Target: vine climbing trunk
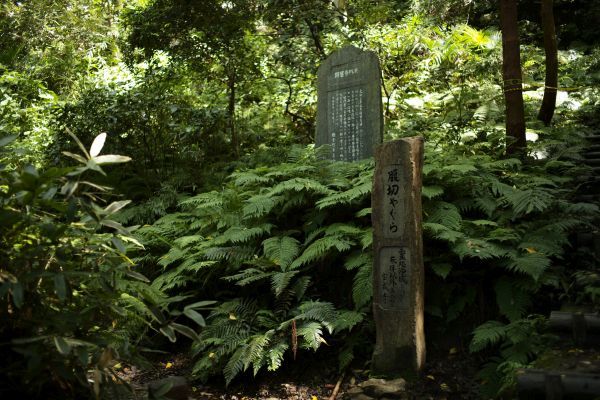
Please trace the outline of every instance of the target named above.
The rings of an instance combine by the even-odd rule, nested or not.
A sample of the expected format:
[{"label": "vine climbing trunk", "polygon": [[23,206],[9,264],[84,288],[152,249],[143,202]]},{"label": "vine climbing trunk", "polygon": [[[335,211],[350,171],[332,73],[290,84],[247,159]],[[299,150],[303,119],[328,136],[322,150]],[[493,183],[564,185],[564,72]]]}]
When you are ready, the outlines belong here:
[{"label": "vine climbing trunk", "polygon": [[545,125],[549,125],[552,119],[555,110],[558,84],[558,66],[557,43],[553,9],[553,0],[542,0],[541,5],[541,18],[543,30],[545,55],[545,64],[546,68],[545,77],[545,86],[543,100],[538,115],[538,119],[542,121]]},{"label": "vine climbing trunk", "polygon": [[506,118],[507,154],[523,153],[526,147],[524,107],[522,88],[522,78],[519,47],[517,1],[515,0],[500,0],[500,18],[502,37],[503,61],[503,78],[504,82],[503,87],[506,106]]}]

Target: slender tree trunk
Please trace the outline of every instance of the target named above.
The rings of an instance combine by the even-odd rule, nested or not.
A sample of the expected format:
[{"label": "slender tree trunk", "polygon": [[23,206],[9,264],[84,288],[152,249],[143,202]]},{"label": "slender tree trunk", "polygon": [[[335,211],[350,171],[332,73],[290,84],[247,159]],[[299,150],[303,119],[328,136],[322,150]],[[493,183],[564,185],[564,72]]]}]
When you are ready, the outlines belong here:
[{"label": "slender tree trunk", "polygon": [[542,121],[545,125],[549,125],[552,119],[555,110],[557,93],[558,79],[558,67],[557,42],[553,10],[553,0],[542,0],[541,5],[541,18],[544,38],[545,58],[545,64],[546,68],[545,77],[545,85],[544,94],[541,107],[538,114],[538,119]]},{"label": "slender tree trunk", "polygon": [[229,71],[228,78],[228,84],[227,82],[229,98],[228,109],[228,122],[233,151],[235,158],[238,158],[240,153],[239,144],[239,139],[237,133],[235,122],[235,99],[236,93],[235,89],[236,81],[236,71],[234,67]]},{"label": "slender tree trunk", "polygon": [[522,153],[526,148],[525,128],[524,107],[522,89],[522,80],[518,30],[517,7],[517,0],[500,0],[500,18],[502,35],[503,55],[503,68],[504,92],[506,107],[506,116],[507,154]]}]

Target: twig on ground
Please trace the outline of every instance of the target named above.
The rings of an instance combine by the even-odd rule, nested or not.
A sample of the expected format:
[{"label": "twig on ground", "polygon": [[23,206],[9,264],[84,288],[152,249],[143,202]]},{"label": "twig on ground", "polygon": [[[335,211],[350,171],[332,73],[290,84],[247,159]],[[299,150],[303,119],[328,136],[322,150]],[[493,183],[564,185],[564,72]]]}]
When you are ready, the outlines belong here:
[{"label": "twig on ground", "polygon": [[330,397],[329,396],[329,400],[335,400],[337,395],[339,391],[343,380],[345,375],[345,370],[341,375],[336,384]]}]

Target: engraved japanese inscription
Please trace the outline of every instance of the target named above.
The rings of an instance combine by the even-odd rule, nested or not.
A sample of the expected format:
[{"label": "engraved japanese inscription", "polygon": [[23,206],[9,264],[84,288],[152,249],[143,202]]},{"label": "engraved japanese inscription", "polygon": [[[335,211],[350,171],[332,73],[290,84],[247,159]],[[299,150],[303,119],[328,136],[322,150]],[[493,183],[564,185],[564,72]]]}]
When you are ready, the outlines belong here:
[{"label": "engraved japanese inscription", "polygon": [[345,161],[355,161],[373,156],[373,147],[382,141],[382,125],[380,74],[379,63],[376,56],[373,52],[363,51],[353,46],[349,46],[335,52],[320,66],[318,74],[318,100],[316,146],[327,145],[331,148],[331,159]]},{"label": "engraved japanese inscription", "polygon": [[405,223],[403,214],[405,197],[405,192],[404,177],[399,164],[393,164],[385,166],[382,174],[384,194],[383,205],[383,236],[386,238],[400,238],[404,235]]},{"label": "engraved japanese inscription", "polygon": [[380,277],[379,281],[380,285],[379,291],[381,298],[380,306],[386,310],[407,310],[410,306],[410,297],[409,293],[410,279],[410,250],[406,247],[384,247],[380,249],[380,255],[379,259],[381,263],[380,270]]}]

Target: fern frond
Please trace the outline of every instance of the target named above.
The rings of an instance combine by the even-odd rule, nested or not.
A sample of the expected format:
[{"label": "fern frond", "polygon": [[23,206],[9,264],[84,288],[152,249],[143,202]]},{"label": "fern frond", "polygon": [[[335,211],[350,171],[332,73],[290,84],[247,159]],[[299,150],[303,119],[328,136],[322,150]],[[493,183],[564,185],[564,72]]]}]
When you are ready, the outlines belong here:
[{"label": "fern frond", "polygon": [[459,231],[461,226],[462,218],[458,209],[455,205],[445,202],[436,202],[432,204],[432,208],[426,221],[426,222],[431,223],[435,223],[443,225],[452,230]]},{"label": "fern frond", "polygon": [[347,310],[339,313],[334,323],[333,328],[333,332],[338,332],[344,330],[350,331],[353,327],[362,322],[364,318],[364,314],[360,312]]},{"label": "fern frond", "polygon": [[487,260],[495,258],[499,258],[505,256],[507,252],[504,248],[494,243],[482,239],[466,238],[458,240],[452,247],[453,252],[457,254],[461,260],[466,257],[474,258],[478,258],[483,260]]},{"label": "fern frond", "polygon": [[205,239],[203,236],[199,235],[190,235],[188,236],[183,236],[178,238],[173,241],[174,245],[180,248],[184,248],[192,244],[198,243],[199,242]]},{"label": "fern frond", "polygon": [[164,291],[184,286],[194,280],[190,275],[194,275],[198,273],[199,270],[212,266],[216,263],[213,261],[208,261],[198,260],[191,258],[186,260],[177,267],[167,271],[153,280],[152,286],[159,290],[163,290]]},{"label": "fern frond", "polygon": [[507,317],[512,322],[516,321],[523,317],[531,303],[531,294],[526,291],[519,288],[507,277],[503,277],[498,280],[494,287],[496,294],[497,303],[501,313]]},{"label": "fern frond", "polygon": [[440,196],[444,193],[444,189],[442,187],[435,185],[431,186],[423,186],[422,189],[422,196],[428,199],[432,199]]},{"label": "fern frond", "polygon": [[293,178],[286,181],[281,182],[271,189],[268,196],[274,196],[282,194],[286,192],[292,191],[299,192],[304,191],[317,193],[318,194],[327,195],[331,193],[331,190],[326,187],[319,182],[315,180],[306,178]]},{"label": "fern frond", "polygon": [[359,268],[353,279],[352,295],[356,310],[359,310],[371,301],[373,294],[372,262],[369,264],[365,264]]},{"label": "fern frond", "polygon": [[235,244],[245,243],[262,235],[270,233],[271,229],[274,228],[272,224],[265,223],[255,227],[249,228],[238,226],[234,226],[225,231],[219,238],[219,243],[227,243],[229,242]]},{"label": "fern frond", "polygon": [[512,257],[508,264],[508,270],[516,271],[531,277],[536,281],[538,280],[550,265],[551,261],[548,257],[540,253],[527,253],[518,255]]},{"label": "fern frond", "polygon": [[541,212],[547,209],[552,203],[555,196],[546,189],[540,188],[533,188],[535,189],[519,190],[514,190],[512,194],[507,194],[504,196],[510,203],[512,205],[515,216],[519,216],[529,214],[535,211]]},{"label": "fern frond", "polygon": [[199,195],[194,196],[180,202],[180,206],[184,208],[191,206],[193,207],[208,208],[222,208],[225,203],[224,198],[222,194],[216,191],[210,191],[212,192],[197,194]]},{"label": "fern frond", "polygon": [[353,270],[362,267],[366,265],[372,265],[373,261],[371,253],[358,252],[353,254],[346,258],[344,265],[347,270]]},{"label": "fern frond", "polygon": [[371,194],[372,186],[372,182],[364,182],[345,191],[331,194],[323,198],[316,203],[318,209],[324,209],[330,207],[352,204],[362,200]]},{"label": "fern frond", "polygon": [[182,260],[185,256],[189,254],[189,252],[180,248],[176,247],[172,247],[168,252],[168,253],[163,256],[159,258],[158,264],[164,267],[166,267],[178,261]]},{"label": "fern frond", "polygon": [[271,286],[273,291],[278,298],[282,293],[288,286],[291,280],[299,271],[289,271],[287,272],[280,272],[272,274],[271,279]]},{"label": "fern frond", "polygon": [[328,330],[331,333],[333,329],[333,324],[337,316],[334,306],[328,302],[312,301],[305,301],[298,308],[300,313],[295,318],[298,320],[310,320],[317,321],[323,324]]},{"label": "fern frond", "polygon": [[262,194],[257,195],[253,196],[246,201],[243,207],[242,214],[245,219],[250,218],[258,218],[263,216],[271,212],[275,207],[279,205],[283,197],[266,195]]},{"label": "fern frond", "polygon": [[287,350],[289,346],[285,339],[281,338],[276,342],[271,345],[268,350],[267,357],[268,355],[268,365],[267,369],[270,371],[274,371],[278,369],[282,365],[284,354]]},{"label": "fern frond", "polygon": [[246,355],[247,345],[245,345],[238,348],[233,354],[228,361],[223,370],[224,377],[225,377],[227,387],[235,377],[240,373],[244,371],[244,359]]},{"label": "fern frond", "polygon": [[224,277],[222,279],[235,282],[238,286],[244,286],[258,281],[264,279],[271,277],[272,272],[267,272],[263,271],[253,268],[248,268],[243,271],[237,274],[232,275]]},{"label": "fern frond", "polygon": [[493,321],[488,321],[476,328],[473,333],[473,338],[469,346],[470,352],[474,353],[481,351],[490,346],[496,345],[506,337],[507,326],[501,322],[491,320]]},{"label": "fern frond", "polygon": [[472,172],[477,172],[478,170],[475,164],[465,159],[461,159],[460,163],[454,164],[450,164],[446,165],[441,168],[442,171],[460,174],[466,174]]},{"label": "fern frond", "polygon": [[245,246],[231,246],[229,247],[214,247],[210,248],[205,251],[205,255],[206,259],[216,261],[222,260],[233,261],[243,261],[251,259],[255,255],[255,250],[253,247]]},{"label": "fern frond", "polygon": [[461,232],[453,230],[444,225],[436,223],[427,222],[423,224],[423,228],[426,232],[430,232],[434,238],[452,243],[456,242],[457,240],[465,237],[465,235]]},{"label": "fern frond", "polygon": [[272,237],[262,242],[265,255],[268,258],[277,265],[281,266],[281,268],[285,270],[299,254],[300,248],[299,242],[294,238],[287,236],[282,236],[278,237]]},{"label": "fern frond", "polygon": [[304,277],[299,278],[293,286],[292,291],[296,297],[298,301],[302,299],[307,289],[310,284],[311,278],[308,276],[302,276]]},{"label": "fern frond", "polygon": [[301,323],[297,329],[297,335],[303,339],[301,346],[302,348],[311,349],[314,351],[318,350],[318,349],[322,343],[327,343],[323,337],[322,326],[319,322],[307,322],[305,323]]},{"label": "fern frond", "polygon": [[347,238],[336,235],[337,236],[326,236],[315,241],[308,246],[300,256],[294,260],[290,266],[293,269],[309,264],[318,260],[325,256],[329,251],[335,248],[341,253],[350,249],[354,243]]},{"label": "fern frond", "polygon": [[256,184],[267,185],[271,184],[274,181],[269,177],[257,175],[256,173],[250,171],[238,172],[230,175],[230,179],[233,179],[235,186],[244,186]]}]

